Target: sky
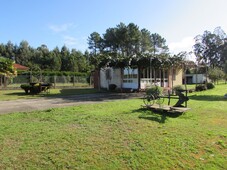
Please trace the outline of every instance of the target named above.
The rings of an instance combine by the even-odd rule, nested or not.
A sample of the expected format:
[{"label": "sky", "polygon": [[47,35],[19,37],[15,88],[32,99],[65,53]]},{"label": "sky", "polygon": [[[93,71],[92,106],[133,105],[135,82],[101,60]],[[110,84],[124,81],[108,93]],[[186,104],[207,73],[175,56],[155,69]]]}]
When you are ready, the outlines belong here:
[{"label": "sky", "polygon": [[[0,43],[6,44],[9,40],[14,44],[19,45],[22,40],[28,41],[29,45],[36,48],[44,44],[51,50],[57,46],[60,48],[65,45],[70,49],[74,48],[83,52],[88,48],[87,39],[92,32],[97,32],[101,35],[105,33],[106,29],[117,26],[121,21],[126,24],[133,23],[139,26],[140,29],[146,28],[152,33],[157,33],[166,39],[167,44],[172,54],[176,54],[182,51],[190,52],[194,43],[194,37],[202,34],[206,30],[213,32],[216,27],[221,27],[227,34],[227,24],[226,20],[227,12],[227,0],[0,0],[1,7],[0,14]],[[189,59],[194,59],[194,56],[190,56]]]}]

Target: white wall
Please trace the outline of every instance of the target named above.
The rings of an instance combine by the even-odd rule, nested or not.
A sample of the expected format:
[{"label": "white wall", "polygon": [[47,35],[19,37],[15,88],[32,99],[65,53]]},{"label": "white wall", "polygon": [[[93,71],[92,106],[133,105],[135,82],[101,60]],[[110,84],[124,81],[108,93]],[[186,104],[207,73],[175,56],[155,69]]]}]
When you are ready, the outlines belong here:
[{"label": "white wall", "polygon": [[[121,73],[121,69],[117,68],[118,69],[108,68],[100,71],[100,82],[101,88],[107,88],[108,90],[108,86],[109,84],[113,84],[117,85],[117,88],[121,88],[121,83],[123,88],[128,88],[137,89],[138,87],[138,69],[135,69],[125,68],[123,73],[125,74],[123,75],[127,75],[129,74],[130,76],[133,75],[137,77],[124,78],[123,80],[123,84],[122,85]],[[111,75],[111,80],[107,80],[106,77],[106,70],[109,69],[110,69]]]},{"label": "white wall", "polygon": [[109,83],[110,84],[114,84],[118,86],[116,87],[119,88],[121,87],[121,70],[119,69],[107,68],[110,69],[111,75],[111,80],[107,80],[106,77],[106,69],[101,70],[100,73],[100,82],[101,88],[108,88]]},{"label": "white wall", "polygon": [[196,79],[197,79],[197,84],[198,83],[204,83],[205,80],[206,82],[206,76],[205,78],[204,74],[197,74],[197,78],[196,78],[196,75],[193,75],[193,83],[196,83]]},{"label": "white wall", "polygon": [[201,84],[205,82],[206,80],[206,76],[203,74],[186,74],[186,77],[192,77],[192,83],[195,84],[197,80],[197,83]]}]

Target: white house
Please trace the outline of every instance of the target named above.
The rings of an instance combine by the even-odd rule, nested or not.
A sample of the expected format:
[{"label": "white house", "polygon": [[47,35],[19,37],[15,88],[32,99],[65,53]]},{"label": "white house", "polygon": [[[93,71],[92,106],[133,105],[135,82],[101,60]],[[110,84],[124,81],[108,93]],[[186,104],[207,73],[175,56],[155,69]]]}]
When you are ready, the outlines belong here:
[{"label": "white house", "polygon": [[187,74],[185,75],[187,84],[197,84],[195,83],[201,84],[205,82],[206,82],[206,75],[204,74]]},{"label": "white house", "polygon": [[183,74],[182,69],[177,68],[165,69],[143,68],[123,68],[125,69],[117,68],[112,68],[108,67],[108,68],[97,71],[96,72],[94,76],[94,87],[97,88],[103,88],[108,89],[108,88],[110,84],[115,84],[120,90],[120,88],[124,88],[128,89],[129,88],[138,90],[140,89],[144,89],[148,86],[155,84],[162,87],[171,88],[174,86],[178,85],[182,85],[182,76]]}]

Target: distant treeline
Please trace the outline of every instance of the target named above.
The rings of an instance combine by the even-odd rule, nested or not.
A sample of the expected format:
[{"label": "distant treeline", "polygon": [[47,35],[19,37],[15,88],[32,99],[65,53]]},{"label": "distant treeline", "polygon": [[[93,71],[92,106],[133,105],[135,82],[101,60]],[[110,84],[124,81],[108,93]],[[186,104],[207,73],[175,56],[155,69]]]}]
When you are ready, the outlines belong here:
[{"label": "distant treeline", "polygon": [[91,71],[92,67],[89,63],[89,54],[87,51],[84,53],[75,49],[70,50],[65,46],[64,46],[60,49],[57,47],[50,51],[46,45],[41,45],[40,47],[36,48],[31,47],[27,41],[21,41],[19,45],[19,46],[14,44],[10,41],[6,44],[0,44],[0,56],[2,56],[13,60],[17,63],[26,66],[30,68],[30,70],[37,71],[41,71],[39,70],[46,71],[56,71],[55,73],[57,73],[57,71],[63,71],[76,72],[86,73]]}]

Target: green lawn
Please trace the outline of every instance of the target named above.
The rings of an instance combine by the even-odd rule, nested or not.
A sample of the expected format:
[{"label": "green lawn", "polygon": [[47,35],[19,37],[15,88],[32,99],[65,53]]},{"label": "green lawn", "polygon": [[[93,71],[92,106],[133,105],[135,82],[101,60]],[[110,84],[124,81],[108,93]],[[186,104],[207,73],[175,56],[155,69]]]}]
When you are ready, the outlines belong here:
[{"label": "green lawn", "polygon": [[210,170],[227,169],[227,100],[222,97],[227,93],[227,85],[219,85],[213,90],[190,94],[190,101],[187,103],[191,110],[182,115],[170,114],[157,114],[147,110],[141,109],[142,99],[124,100],[99,104],[94,104],[32,112],[33,113],[17,113],[0,116],[0,169],[140,169],[199,169]]}]

